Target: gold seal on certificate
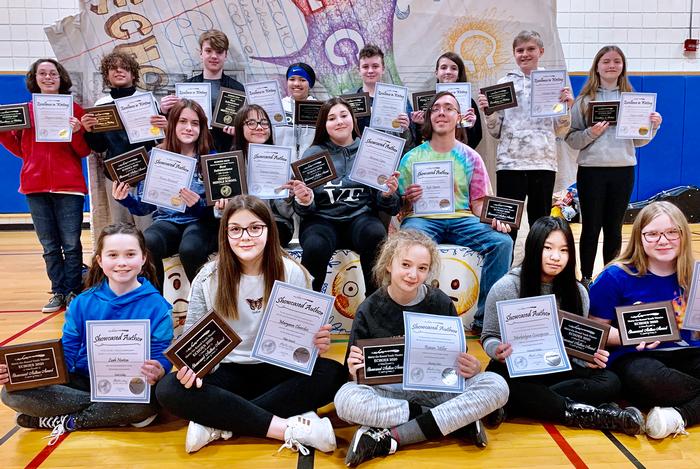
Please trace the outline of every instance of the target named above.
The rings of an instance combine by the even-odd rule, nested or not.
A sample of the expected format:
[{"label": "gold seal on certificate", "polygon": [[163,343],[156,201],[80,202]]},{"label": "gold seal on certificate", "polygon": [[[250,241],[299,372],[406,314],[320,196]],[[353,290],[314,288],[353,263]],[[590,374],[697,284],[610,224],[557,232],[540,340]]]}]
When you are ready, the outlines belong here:
[{"label": "gold seal on certificate", "polygon": [[675,312],[671,301],[657,302],[627,306],[619,306],[615,308],[618,322],[618,326],[622,345],[634,345],[644,342],[649,343],[657,341],[664,342],[672,342],[680,339],[679,331],[675,316]]},{"label": "gold seal on certificate", "polygon": [[226,126],[232,126],[234,118],[239,109],[245,104],[246,98],[244,92],[222,87],[215,106],[211,123],[212,127],[222,128]]},{"label": "gold seal on certificate", "polygon": [[216,200],[229,198],[235,195],[245,194],[247,191],[245,176],[245,170],[244,157],[242,151],[236,151],[204,156],[200,158],[205,190],[207,205],[214,205]]},{"label": "gold seal on certificate", "polygon": [[481,93],[485,95],[488,103],[488,107],[484,109],[484,114],[489,115],[497,111],[515,107],[518,107],[517,97],[515,91],[513,81],[481,88]]},{"label": "gold seal on certificate", "polygon": [[197,159],[156,148],[152,148],[143,189],[142,201],[164,208],[184,213],[187,207],[179,195],[180,189],[190,187],[197,163]]},{"label": "gold seal on certificate", "polygon": [[520,228],[521,219],[524,208],[524,202],[519,200],[490,196],[486,196],[483,201],[482,210],[479,220],[483,223],[491,224],[492,220],[496,219],[516,229]]},{"label": "gold seal on certificate", "polygon": [[61,339],[0,347],[0,363],[7,366],[9,381],[4,385],[7,391],[12,391],[36,388],[50,385],[67,383],[69,379],[64,360],[62,344]]},{"label": "gold seal on certificate", "polygon": [[362,339],[357,340],[356,344],[363,352],[365,366],[357,371],[357,380],[358,384],[370,385],[402,383],[403,377],[404,347],[405,349],[404,337],[392,337],[388,338]]},{"label": "gold seal on certificate", "polygon": [[400,128],[399,115],[406,113],[406,105],[408,93],[408,88],[406,87],[383,83],[377,83],[375,89],[375,93],[370,120],[370,127],[374,129],[385,130],[396,132]]},{"label": "gold seal on certificate", "polygon": [[115,156],[109,159],[104,161],[105,166],[109,173],[112,180],[121,183],[126,183],[132,185],[146,178],[148,166],[148,154],[145,147],[140,147],[123,154]]},{"label": "gold seal on certificate", "polygon": [[273,80],[248,83],[245,84],[246,99],[248,104],[256,104],[260,106],[265,110],[272,120],[272,125],[284,125],[285,121],[285,114],[283,106],[278,82]]},{"label": "gold seal on certificate", "polygon": [[[405,142],[403,138],[371,128],[365,128],[349,175],[350,179],[381,191],[387,191],[386,180],[395,170],[400,160]],[[384,183],[379,183],[381,176]]]},{"label": "gold seal on certificate", "polygon": [[531,89],[530,92],[530,113],[531,117],[554,117],[563,115],[568,112],[568,106],[560,101],[562,91],[566,86],[567,73],[566,70],[532,70],[530,78]]},{"label": "gold seal on certificate", "polygon": [[291,174],[291,162],[293,149],[291,147],[260,144],[250,144],[248,149],[247,162],[247,183],[250,194],[263,199],[277,199],[289,197],[289,190],[280,188],[289,181]]},{"label": "gold seal on certificate", "polygon": [[156,139],[163,138],[164,134],[163,130],[152,125],[150,121],[152,116],[158,115],[157,109],[154,97],[152,93],[136,93],[130,96],[113,100],[116,107],[130,143],[133,144]]},{"label": "gold seal on certificate", "polygon": [[97,120],[97,124],[94,125],[91,131],[93,133],[98,133],[110,131],[121,130],[124,128],[116,108],[115,104],[108,104],[84,109],[85,114],[92,114]]},{"label": "gold seal on certificate", "polygon": [[22,103],[20,104],[0,105],[0,131],[16,130],[30,128],[31,125],[29,117],[29,108],[27,103]]},{"label": "gold seal on certificate", "polygon": [[73,115],[73,96],[60,94],[32,94],[32,108],[34,116],[35,134],[35,138],[37,142],[70,142],[72,139],[72,132],[70,123],[70,119]]},{"label": "gold seal on certificate", "polygon": [[617,122],[616,133],[616,138],[621,139],[651,139],[652,135],[651,113],[655,111],[657,94],[655,93],[649,93],[623,92],[620,96],[620,105]]}]

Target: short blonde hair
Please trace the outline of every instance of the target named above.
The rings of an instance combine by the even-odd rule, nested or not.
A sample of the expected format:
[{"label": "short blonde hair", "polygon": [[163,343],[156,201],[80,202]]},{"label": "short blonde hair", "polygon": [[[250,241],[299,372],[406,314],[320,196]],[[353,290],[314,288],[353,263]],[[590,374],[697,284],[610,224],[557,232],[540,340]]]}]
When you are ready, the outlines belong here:
[{"label": "short blonde hair", "polygon": [[381,248],[373,269],[373,275],[375,282],[379,286],[389,286],[391,279],[391,275],[387,269],[390,267],[395,255],[413,245],[418,245],[427,249],[431,258],[429,271],[427,281],[435,277],[440,268],[440,259],[436,243],[424,233],[413,229],[406,229],[394,233],[388,236]]},{"label": "short blonde hair", "polygon": [[535,41],[539,48],[543,48],[544,46],[543,41],[540,34],[536,31],[532,30],[523,30],[517,34],[513,41],[513,51],[520,44],[531,40]]}]

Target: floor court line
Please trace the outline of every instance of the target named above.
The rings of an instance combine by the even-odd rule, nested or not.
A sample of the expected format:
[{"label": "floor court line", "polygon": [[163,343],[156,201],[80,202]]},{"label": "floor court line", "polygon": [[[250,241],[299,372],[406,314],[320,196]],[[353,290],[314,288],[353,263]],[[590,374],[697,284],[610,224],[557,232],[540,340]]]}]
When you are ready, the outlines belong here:
[{"label": "floor court line", "polygon": [[638,469],[646,469],[644,465],[624,446],[622,442],[617,439],[611,432],[606,430],[602,432],[630,462]]},{"label": "floor court line", "polygon": [[39,467],[50,455],[65,439],[69,436],[70,432],[66,432],[59,437],[55,444],[51,446],[47,444],[25,467],[25,469],[34,469]]},{"label": "floor court line", "polygon": [[544,424],[542,425],[576,469],[588,469],[588,467],[585,463],[557,429],[555,425],[551,424]]},{"label": "floor court line", "polygon": [[4,435],[0,438],[0,446],[6,442],[8,440],[18,431],[20,427],[16,425]]},{"label": "floor court line", "polygon": [[26,333],[60,314],[64,312],[61,310],[50,314],[38,321],[37,321],[24,329],[18,332],[6,339],[0,342],[0,347],[5,345]]}]

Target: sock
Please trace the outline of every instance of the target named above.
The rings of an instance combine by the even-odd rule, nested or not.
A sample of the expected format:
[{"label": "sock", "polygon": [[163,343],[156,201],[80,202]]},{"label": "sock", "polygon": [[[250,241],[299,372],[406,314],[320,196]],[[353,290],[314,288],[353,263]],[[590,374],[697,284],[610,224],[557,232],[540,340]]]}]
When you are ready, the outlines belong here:
[{"label": "sock", "polygon": [[391,429],[391,434],[397,441],[400,446],[404,446],[430,440],[436,439],[442,435],[432,414],[432,412],[428,411],[420,415],[414,419]]}]

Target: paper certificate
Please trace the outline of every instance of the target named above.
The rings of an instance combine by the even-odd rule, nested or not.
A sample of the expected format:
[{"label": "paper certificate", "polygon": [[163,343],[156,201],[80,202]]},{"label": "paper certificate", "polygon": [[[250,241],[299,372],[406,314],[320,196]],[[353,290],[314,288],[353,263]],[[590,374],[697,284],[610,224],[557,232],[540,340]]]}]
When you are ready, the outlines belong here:
[{"label": "paper certificate", "polygon": [[180,196],[179,191],[184,188],[190,188],[197,162],[195,158],[182,155],[156,148],[152,148],[143,190],[142,201],[167,209],[181,212],[185,212],[187,206]]},{"label": "paper certificate", "polygon": [[620,105],[617,122],[616,133],[616,138],[621,139],[651,139],[653,135],[650,114],[655,111],[657,93],[633,93],[622,92],[620,99]]},{"label": "paper certificate", "polygon": [[400,114],[406,114],[406,105],[408,93],[408,88],[406,87],[382,83],[376,83],[375,94],[371,112],[370,125],[371,128],[396,132],[400,132],[401,130],[398,118]]},{"label": "paper certificate", "polygon": [[453,161],[449,160],[442,161],[422,162],[413,163],[412,169],[413,183],[420,185],[423,191],[422,195],[414,204],[414,211],[415,215],[428,215],[450,213],[455,212],[454,201],[454,188]]},{"label": "paper certificate", "polygon": [[91,385],[91,401],[96,402],[150,403],[150,386],[141,372],[141,368],[145,361],[150,359],[150,320],[105,320],[101,321],[86,321],[88,361]]},{"label": "paper certificate", "polygon": [[260,105],[267,113],[271,120],[273,126],[281,126],[286,124],[285,113],[282,102],[279,86],[277,81],[271,80],[251,83],[246,83],[245,87],[247,103]]},{"label": "paper certificate", "polygon": [[555,295],[538,296],[496,302],[502,343],[510,343],[512,347],[512,354],[505,359],[510,377],[517,377],[547,374],[571,370],[571,366],[560,331]]},{"label": "paper certificate", "polygon": [[275,281],[250,357],[256,359],[307,375],[311,375],[318,355],[318,350],[313,343],[313,337],[322,326],[326,324],[334,304],[335,297],[319,293],[279,281]]},{"label": "paper certificate", "polygon": [[164,133],[162,129],[151,125],[150,121],[151,117],[158,114],[158,112],[153,94],[149,92],[147,93],[139,93],[126,97],[114,100],[118,113],[126,131],[130,144],[157,139],[164,138]]},{"label": "paper certificate", "polygon": [[188,99],[198,103],[203,109],[207,118],[208,126],[211,129],[212,121],[211,86],[211,83],[191,83],[176,83],[175,86],[176,96],[180,98]]},{"label": "paper certificate", "polygon": [[381,191],[388,191],[386,181],[396,169],[400,160],[405,143],[405,139],[369,128],[365,128],[349,175],[349,179]]},{"label": "paper certificate", "polygon": [[681,329],[700,331],[700,288],[697,286],[700,281],[700,261],[696,261],[694,265],[691,284]]},{"label": "paper certificate", "polygon": [[280,199],[289,197],[289,189],[278,189],[291,179],[291,163],[293,151],[291,147],[260,144],[250,144],[248,149],[247,168],[247,182],[249,193],[263,199]]},{"label": "paper certificate", "polygon": [[459,112],[462,115],[466,114],[467,110],[472,107],[471,84],[469,83],[436,83],[436,93],[444,92],[449,92],[455,96],[460,108]]},{"label": "paper certificate", "polygon": [[35,131],[35,138],[37,142],[70,142],[72,139],[72,129],[70,123],[70,119],[73,115],[73,96],[60,94],[33,94],[32,97]]},{"label": "paper certificate", "polygon": [[462,352],[466,351],[465,336],[461,319],[456,317],[417,313],[404,311],[405,341],[403,384],[403,390],[414,390],[459,393],[464,392],[464,379],[458,372],[457,359]]},{"label": "paper certificate", "polygon": [[533,70],[531,73],[531,93],[530,100],[531,106],[530,113],[532,117],[554,117],[564,115],[568,112],[568,108],[567,104],[560,101],[561,92],[566,86],[566,78],[567,74],[566,70]]}]

